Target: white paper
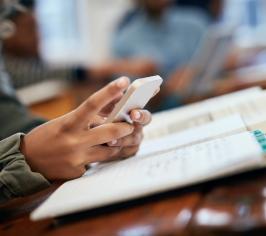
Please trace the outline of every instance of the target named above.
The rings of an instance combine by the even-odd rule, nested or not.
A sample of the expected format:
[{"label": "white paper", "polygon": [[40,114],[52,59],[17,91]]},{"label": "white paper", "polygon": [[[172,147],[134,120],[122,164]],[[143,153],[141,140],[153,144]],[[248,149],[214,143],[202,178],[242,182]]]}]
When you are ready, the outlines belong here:
[{"label": "white paper", "polygon": [[149,155],[152,153],[160,152],[174,148],[183,147],[181,146],[194,144],[197,142],[201,142],[213,138],[228,134],[231,134],[247,130],[246,129],[246,126],[242,119],[240,115],[236,114],[220,119],[216,120],[204,125],[202,125],[179,132],[168,135],[164,135],[160,138],[145,141],[141,144],[140,149],[137,156]]},{"label": "white paper", "polygon": [[222,175],[240,171],[249,168],[253,168],[259,166],[263,163],[263,156],[260,146],[252,134],[248,132],[238,134],[186,147],[157,155],[148,156],[144,158],[133,158],[118,162],[107,166],[101,170],[96,172],[89,176],[67,182],[52,194],[31,216],[33,220],[62,215],[75,212],[81,210],[89,209],[139,197],[202,181]]},{"label": "white paper", "polygon": [[204,124],[206,124],[214,120],[225,117],[230,115],[239,113],[246,118],[249,116],[258,116],[263,109],[266,114],[266,103],[261,102],[259,106],[258,103],[260,101],[264,101],[266,98],[266,93],[263,91],[254,89],[250,89],[210,99],[181,108],[172,110],[157,114],[153,115],[153,120],[151,124],[144,129],[144,135],[146,140],[150,139],[150,140],[154,139],[173,133],[178,132]]}]

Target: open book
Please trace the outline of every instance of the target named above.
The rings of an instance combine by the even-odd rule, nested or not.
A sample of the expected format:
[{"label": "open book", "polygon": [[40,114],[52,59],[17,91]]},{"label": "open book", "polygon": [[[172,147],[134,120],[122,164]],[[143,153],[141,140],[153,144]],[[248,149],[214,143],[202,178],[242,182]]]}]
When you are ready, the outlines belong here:
[{"label": "open book", "polygon": [[153,115],[153,121],[145,130],[145,139],[152,139],[157,138],[191,128],[207,123],[232,114],[240,114],[246,123],[254,129],[256,124],[260,124],[258,128],[262,128],[266,130],[266,105],[265,101],[266,97],[266,92],[257,87],[252,88],[225,95],[209,99],[186,106],[162,112]]},{"label": "open book", "polygon": [[[249,131],[254,127],[264,124],[261,119],[251,119],[247,112],[230,112],[226,115],[220,115],[216,118],[200,125],[195,125],[181,131],[165,133],[160,137],[146,138],[138,154],[129,159],[102,165],[96,165],[92,168],[81,178],[67,182],[59,188],[39,207],[31,215],[31,219],[36,220],[63,215],[104,206],[157,193],[198,183],[220,177],[234,174],[249,170],[265,167],[266,161],[264,156],[266,141],[263,131]],[[236,108],[252,100],[265,96],[264,92],[257,89],[243,91],[242,95],[234,94],[201,103],[216,103],[217,113],[219,108],[217,104],[221,104],[221,110],[232,105]],[[155,121],[165,118],[179,112],[184,117],[193,113],[187,108],[186,112],[178,110],[166,112],[162,114],[155,115]],[[201,107],[200,103],[196,105],[190,105],[203,112],[201,113],[212,111]],[[168,121],[176,125],[180,121],[184,123],[184,119],[177,120],[175,124],[173,120]],[[240,97],[239,102],[232,102]],[[155,132],[150,127],[148,132]],[[226,101],[230,96],[231,103]],[[165,122],[166,126],[170,124]]]}]

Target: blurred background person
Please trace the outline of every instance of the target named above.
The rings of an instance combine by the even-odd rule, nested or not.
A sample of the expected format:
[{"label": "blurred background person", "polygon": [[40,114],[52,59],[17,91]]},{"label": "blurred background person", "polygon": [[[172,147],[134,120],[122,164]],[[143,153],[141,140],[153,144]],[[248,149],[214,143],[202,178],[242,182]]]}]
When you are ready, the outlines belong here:
[{"label": "blurred background person", "polygon": [[176,7],[173,0],[160,0],[156,1],[148,0],[136,0],[136,8],[127,15],[120,23],[113,35],[112,52],[112,60],[107,64],[97,67],[91,69],[92,76],[96,77],[109,77],[118,74],[126,74],[132,77],[147,76],[157,73],[166,78],[178,67],[180,67],[187,63],[195,51],[199,44],[201,39],[204,34],[208,24],[207,16],[200,10],[195,8],[184,8],[180,9]]},{"label": "blurred background person", "polygon": [[[11,36],[4,39],[3,42],[3,49],[2,51],[4,59],[5,68],[11,78],[13,86],[18,91],[23,88],[43,82],[48,84],[56,81],[54,80],[63,81],[68,81],[74,76],[72,68],[52,68],[48,66],[41,60],[39,50],[39,42],[38,25],[34,11],[35,1],[31,0],[23,0],[19,2],[26,7],[24,11],[12,11],[7,18],[15,24],[15,30]],[[24,97],[20,98],[24,103]],[[50,91],[46,91],[48,95]],[[19,91],[17,95],[21,95]],[[37,99],[36,102],[40,100]]]},{"label": "blurred background person", "polygon": [[[120,23],[113,35],[112,52],[112,58],[108,63],[95,67],[90,68],[91,76],[99,80],[117,75],[125,74],[133,78],[147,76],[155,74],[160,74],[165,80],[165,84],[175,71],[182,69],[190,61],[196,50],[199,46],[209,24],[209,19],[206,13],[199,8],[193,7],[184,7],[180,8],[176,6],[175,1],[171,0],[160,0],[156,1],[150,0],[136,0],[136,8],[127,15]],[[166,103],[161,109],[170,108]],[[177,102],[174,106],[178,106]]]},{"label": "blurred background person", "polygon": [[219,19],[223,5],[223,0],[176,0],[175,3],[178,7],[183,7],[196,8],[202,10],[208,16],[211,21],[216,21]]},{"label": "blurred background person", "polygon": [[[154,101],[153,110],[156,111],[175,107],[189,102],[191,95],[199,99],[221,93],[225,93],[239,88],[238,82],[225,74],[226,71],[232,72],[240,66],[249,65],[254,60],[251,52],[243,53],[247,47],[254,48],[255,39],[262,41],[263,37],[254,37],[254,31],[243,30],[245,25],[249,25],[252,30],[257,23],[263,21],[260,12],[264,9],[261,5],[265,0],[238,0],[234,1],[220,0],[202,0],[198,1],[190,0],[185,1],[181,0],[110,0],[110,7],[106,8],[106,1],[100,0],[89,0],[85,9],[76,12],[79,16],[85,12],[89,19],[80,27],[89,31],[86,43],[93,57],[87,59],[87,64],[76,63],[63,65],[65,61],[58,66],[52,62],[48,63],[42,61],[43,57],[40,46],[45,39],[39,30],[42,26],[39,22],[42,15],[30,12],[13,16],[17,24],[17,33],[4,43],[7,70],[13,76],[13,82],[18,89],[29,84],[56,78],[62,81],[71,81],[77,77],[90,82],[89,86],[93,85],[99,86],[120,75],[129,75],[132,79],[157,74],[161,75],[165,80],[160,95]],[[201,82],[195,81],[195,69],[192,65],[191,61],[204,42],[204,38],[210,27],[216,27],[215,23],[224,24],[238,24],[234,37],[231,50],[219,72],[212,79],[216,82],[222,82],[222,86],[216,88],[209,85],[210,81],[202,85],[211,88],[207,93],[197,97],[196,91],[191,94],[186,89],[191,86],[199,86]],[[60,1],[46,1],[36,0],[36,5],[40,4],[50,6],[46,8],[51,9],[56,5],[70,19],[77,20],[77,15],[68,12],[68,4],[77,4],[74,0]],[[56,25],[53,17],[44,17],[44,21],[49,25]],[[79,50],[74,51],[68,59],[80,54]],[[61,26],[70,25],[67,19]],[[66,39],[59,44],[66,44]],[[225,77],[230,79],[216,79]],[[44,93],[49,93],[46,88]],[[49,55],[54,51],[50,50]],[[255,58],[257,53],[255,49]]]}]

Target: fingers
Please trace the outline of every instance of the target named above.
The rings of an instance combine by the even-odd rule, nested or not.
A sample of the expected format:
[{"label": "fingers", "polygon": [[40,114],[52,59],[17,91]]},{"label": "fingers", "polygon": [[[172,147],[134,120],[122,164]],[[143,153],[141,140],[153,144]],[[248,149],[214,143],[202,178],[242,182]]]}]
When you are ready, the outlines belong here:
[{"label": "fingers", "polygon": [[130,135],[126,137],[116,141],[117,142],[112,142],[108,143],[109,146],[113,146],[128,147],[133,146],[140,145],[141,141],[142,141],[143,137],[142,133],[138,133],[134,135]]},{"label": "fingers", "polygon": [[111,147],[100,145],[98,146],[96,146],[90,149],[87,155],[87,157],[84,161],[83,165],[85,165],[89,163],[98,162],[104,162],[113,160],[113,157],[118,155],[118,152],[119,154],[121,148],[117,147]]},{"label": "fingers", "polygon": [[117,123],[110,123],[101,125],[90,130],[86,135],[84,142],[85,144],[88,143],[92,146],[103,144],[113,141],[113,140],[117,140],[123,137],[130,135],[134,130],[134,126],[126,123],[124,122],[119,122]]},{"label": "fingers", "polygon": [[139,150],[139,146],[133,146],[131,147],[123,148],[121,149],[116,153],[108,158],[106,158],[105,162],[113,161],[118,160],[119,160],[131,157],[135,155],[138,151]]},{"label": "fingers", "polygon": [[147,110],[135,109],[130,112],[130,116],[133,122],[143,125],[146,125],[150,123],[152,118],[151,115],[152,114],[148,111]]},{"label": "fingers", "polygon": [[75,110],[75,118],[78,123],[88,123],[89,120],[101,111],[104,107],[110,103],[122,93],[129,85],[129,79],[125,77],[122,77],[112,82],[92,95],[83,103]]},{"label": "fingers", "polygon": [[88,129],[90,129],[98,126],[104,124],[107,118],[102,116],[96,115],[91,121],[88,125]]},{"label": "fingers", "polygon": [[140,145],[141,142],[143,138],[142,127],[141,125],[136,125],[133,133],[123,138],[118,140],[114,140],[108,143],[109,146],[127,147]]},{"label": "fingers", "polygon": [[127,147],[120,150],[118,154],[114,155],[112,158],[112,160],[123,159],[134,156],[138,152],[139,148],[138,144],[137,146]]}]

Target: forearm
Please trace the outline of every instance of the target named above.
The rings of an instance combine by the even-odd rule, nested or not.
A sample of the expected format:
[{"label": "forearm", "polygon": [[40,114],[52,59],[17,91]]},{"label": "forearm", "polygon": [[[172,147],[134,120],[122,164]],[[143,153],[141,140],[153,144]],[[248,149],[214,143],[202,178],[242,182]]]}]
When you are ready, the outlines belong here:
[{"label": "forearm", "polygon": [[32,171],[30,167],[25,160],[25,158],[20,151],[20,141],[23,134],[19,133],[1,141],[0,142],[0,203],[1,203],[13,198],[28,195],[41,190],[49,186],[49,182],[40,174]]}]

